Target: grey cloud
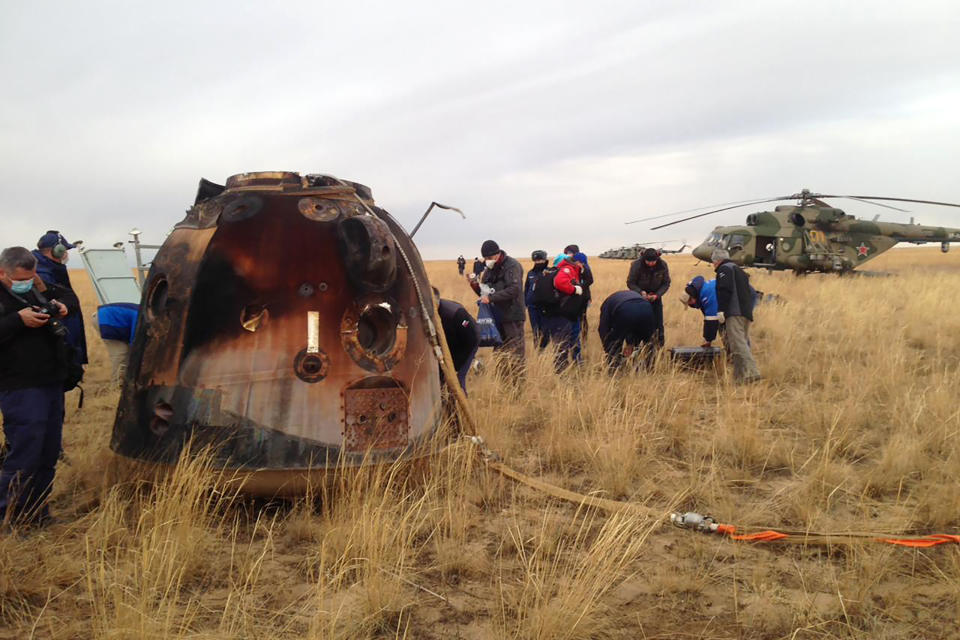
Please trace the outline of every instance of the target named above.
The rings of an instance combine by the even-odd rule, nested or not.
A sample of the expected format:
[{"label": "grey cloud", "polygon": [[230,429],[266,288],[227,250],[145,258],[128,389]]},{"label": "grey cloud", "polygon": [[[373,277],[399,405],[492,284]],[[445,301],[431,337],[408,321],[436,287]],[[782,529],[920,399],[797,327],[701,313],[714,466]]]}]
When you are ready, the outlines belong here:
[{"label": "grey cloud", "polygon": [[[48,226],[81,228],[77,234],[106,242],[135,224],[157,237],[180,217],[201,175],[217,181],[238,170],[277,169],[329,172],[370,184],[381,203],[411,226],[430,200],[448,201],[469,211],[469,221],[437,216],[417,236],[425,256],[458,254],[493,234],[523,252],[541,245],[565,244],[578,233],[584,244],[621,244],[639,230],[621,225],[640,209],[662,211],[809,187],[909,191],[907,195],[953,197],[944,175],[960,132],[958,117],[943,117],[939,104],[955,105],[960,76],[955,3],[871,3],[870,10],[836,3],[499,3],[458,6],[453,3],[284,3],[267,9],[261,4],[157,3],[150,5],[96,2],[11,6],[0,28],[0,76],[6,95],[0,106],[0,213],[6,221],[3,242],[32,238]],[[683,234],[702,235],[712,221],[690,226]],[[923,123],[941,113],[935,127]],[[896,145],[877,145],[884,136]]]}]

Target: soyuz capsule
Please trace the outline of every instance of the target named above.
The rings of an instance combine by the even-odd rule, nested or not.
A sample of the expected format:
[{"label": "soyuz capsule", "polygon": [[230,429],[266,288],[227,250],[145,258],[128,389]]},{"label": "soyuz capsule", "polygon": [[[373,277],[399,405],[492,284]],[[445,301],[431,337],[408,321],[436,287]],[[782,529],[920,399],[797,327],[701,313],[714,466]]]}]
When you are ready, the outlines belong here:
[{"label": "soyuz capsule", "polygon": [[406,231],[385,211],[377,207],[368,187],[328,176],[276,171],[232,175],[223,187],[203,180],[195,202],[158,251],[143,287],[140,313],[110,447],[125,458],[170,464],[176,462],[188,441],[212,445],[217,464],[248,476],[244,487],[252,494],[300,493],[311,473],[340,465],[358,465],[365,460],[387,462],[414,456],[443,420],[440,384],[432,325],[431,291],[421,257]]}]

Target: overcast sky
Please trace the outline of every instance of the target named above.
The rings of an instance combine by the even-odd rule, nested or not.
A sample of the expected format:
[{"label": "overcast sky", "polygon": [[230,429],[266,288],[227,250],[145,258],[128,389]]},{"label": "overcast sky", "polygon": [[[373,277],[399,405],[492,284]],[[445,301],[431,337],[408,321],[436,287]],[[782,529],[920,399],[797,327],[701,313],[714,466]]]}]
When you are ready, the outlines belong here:
[{"label": "overcast sky", "polygon": [[[749,208],[654,232],[626,220],[692,207],[793,193],[800,190],[960,201],[960,2],[880,2],[392,2],[20,2],[1,0],[0,5],[0,241],[31,246],[48,227],[93,246],[109,246],[137,225],[149,241],[160,241],[192,202],[200,176],[220,183],[232,173],[277,169],[330,174],[368,184],[379,203],[410,229],[432,199],[461,207],[468,221],[448,212],[434,213],[416,239],[425,258],[473,256],[488,236],[517,256],[576,242],[589,254],[636,241],[703,238],[714,225],[741,222]],[[836,200],[852,214],[960,226],[960,209],[912,206],[912,215]]]}]

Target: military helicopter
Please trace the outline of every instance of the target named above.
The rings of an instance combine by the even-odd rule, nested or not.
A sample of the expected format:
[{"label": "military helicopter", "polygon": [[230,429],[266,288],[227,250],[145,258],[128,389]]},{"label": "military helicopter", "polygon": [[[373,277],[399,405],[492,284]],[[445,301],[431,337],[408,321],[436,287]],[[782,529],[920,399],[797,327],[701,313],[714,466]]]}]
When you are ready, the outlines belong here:
[{"label": "military helicopter", "polygon": [[[828,198],[847,198],[899,211],[906,210],[872,201],[876,200],[917,203],[956,207],[960,204],[903,198],[818,194],[804,188],[799,194],[737,203],[656,226],[650,230],[656,230],[686,221],[741,207],[780,201],[797,200],[796,205],[779,205],[773,210],[749,214],[744,226],[719,226],[691,253],[701,260],[709,261],[714,248],[728,249],[732,261],[740,265],[775,270],[792,270],[798,274],[813,272],[848,273],[901,242],[920,244],[939,242],[944,253],[948,251],[951,242],[960,242],[960,229],[914,224],[912,218],[909,224],[860,219],[824,202]],[[690,211],[684,211],[632,221],[628,224],[678,215]]]},{"label": "military helicopter", "polygon": [[657,245],[657,250],[659,254],[676,254],[683,253],[690,246],[684,240],[681,247],[677,249],[666,249],[661,246],[669,242],[678,242],[675,240],[666,240],[668,241],[649,242],[637,243],[631,246],[609,249],[599,254],[597,257],[607,259],[623,259],[634,260],[638,259],[643,252],[648,246]]}]

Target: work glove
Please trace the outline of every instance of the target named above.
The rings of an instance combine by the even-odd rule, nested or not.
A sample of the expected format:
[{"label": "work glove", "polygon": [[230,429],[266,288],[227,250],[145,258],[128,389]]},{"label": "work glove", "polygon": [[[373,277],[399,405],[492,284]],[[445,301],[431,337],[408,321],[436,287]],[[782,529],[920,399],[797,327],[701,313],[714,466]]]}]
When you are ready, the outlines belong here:
[{"label": "work glove", "polygon": [[577,295],[582,295],[583,291],[582,286],[578,285],[574,285],[574,293]]},{"label": "work glove", "polygon": [[718,312],[717,317],[718,321],[721,325],[725,323],[725,313],[721,311],[722,312]]}]

